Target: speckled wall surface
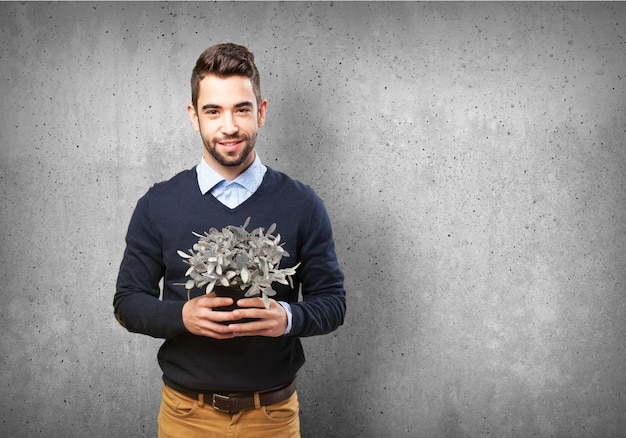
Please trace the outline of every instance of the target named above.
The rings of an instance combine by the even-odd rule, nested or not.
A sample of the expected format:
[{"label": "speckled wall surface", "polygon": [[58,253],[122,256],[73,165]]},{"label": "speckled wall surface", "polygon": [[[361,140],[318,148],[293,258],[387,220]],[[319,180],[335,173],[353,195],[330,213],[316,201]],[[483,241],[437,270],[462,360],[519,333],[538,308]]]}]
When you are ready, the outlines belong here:
[{"label": "speckled wall surface", "polygon": [[308,361],[300,375],[303,437],[626,437],[625,308],[626,276],[626,3],[111,3],[12,3],[0,3],[0,215],[1,285],[0,435],[15,437],[154,437],[161,378],[155,359],[159,341],[125,332],[113,319],[111,302],[128,220],[136,202],[149,186],[197,163],[202,146],[187,121],[188,81],[193,64],[202,50],[215,42],[232,41],[247,45],[256,53],[270,107],[257,147],[265,163],[313,186],[325,201],[334,225],[338,253],[346,275],[349,311],[346,325],[332,335],[305,340]]}]

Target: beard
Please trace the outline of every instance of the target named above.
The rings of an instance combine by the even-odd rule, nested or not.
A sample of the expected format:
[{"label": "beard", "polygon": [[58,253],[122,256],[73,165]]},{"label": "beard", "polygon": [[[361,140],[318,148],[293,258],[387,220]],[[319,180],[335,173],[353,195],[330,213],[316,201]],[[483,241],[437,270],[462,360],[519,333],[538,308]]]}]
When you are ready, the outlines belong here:
[{"label": "beard", "polygon": [[[211,156],[220,164],[224,166],[233,167],[239,166],[245,162],[254,148],[256,140],[256,134],[254,134],[252,138],[251,138],[246,135],[220,138],[220,139],[203,140],[204,146]],[[222,141],[228,141],[231,140],[235,140],[244,142],[244,148],[238,152],[228,153],[223,153],[218,150],[218,143]]]}]

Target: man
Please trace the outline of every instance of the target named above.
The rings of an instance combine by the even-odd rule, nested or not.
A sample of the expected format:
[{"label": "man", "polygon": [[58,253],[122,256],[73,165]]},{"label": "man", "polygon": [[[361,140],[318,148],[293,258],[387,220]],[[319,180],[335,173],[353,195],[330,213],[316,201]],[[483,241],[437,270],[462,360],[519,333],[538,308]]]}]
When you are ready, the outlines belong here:
[{"label": "man", "polygon": [[[300,430],[295,376],[305,359],[299,337],[325,334],[342,325],[346,307],[342,273],[337,263],[329,218],[322,202],[311,188],[263,165],[254,148],[258,130],[264,125],[268,103],[261,96],[259,77],[252,54],[244,47],[232,44],[221,44],[209,48],[199,57],[192,75],[192,103],[187,107],[192,126],[200,135],[204,146],[202,159],[198,165],[152,187],[138,202],[130,222],[114,300],[115,318],[130,331],[165,339],[157,355],[163,374],[162,401],[158,419],[159,437],[299,437]],[[235,311],[217,311],[212,309],[234,303],[231,298],[221,298],[194,288],[190,300],[184,287],[186,268],[176,251],[191,248],[197,239],[192,233],[232,225],[241,226],[250,216],[250,229],[276,224],[289,257],[282,258],[281,267],[298,266],[293,286],[274,284],[275,295],[267,309],[260,297],[240,299]],[[236,322],[245,318],[255,318],[252,322]]]}]

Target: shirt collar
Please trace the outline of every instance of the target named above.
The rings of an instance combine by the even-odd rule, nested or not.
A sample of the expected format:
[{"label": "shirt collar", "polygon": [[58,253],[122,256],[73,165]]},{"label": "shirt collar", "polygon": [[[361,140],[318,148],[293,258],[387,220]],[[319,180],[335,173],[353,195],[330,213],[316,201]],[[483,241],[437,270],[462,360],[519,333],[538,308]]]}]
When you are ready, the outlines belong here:
[{"label": "shirt collar", "polygon": [[[261,184],[267,168],[261,161],[259,154],[255,152],[255,158],[252,164],[240,175],[232,182],[238,184],[251,192],[255,192]],[[198,184],[202,194],[204,195],[219,183],[227,180],[218,173],[209,167],[203,157],[196,168]]]}]

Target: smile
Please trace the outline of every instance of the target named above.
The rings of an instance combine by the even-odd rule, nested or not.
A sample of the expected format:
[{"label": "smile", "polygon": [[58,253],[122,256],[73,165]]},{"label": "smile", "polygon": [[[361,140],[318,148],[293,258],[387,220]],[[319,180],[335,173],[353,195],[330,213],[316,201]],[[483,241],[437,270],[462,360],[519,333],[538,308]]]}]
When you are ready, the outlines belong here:
[{"label": "smile", "polygon": [[243,139],[240,139],[236,140],[232,140],[220,142],[218,142],[219,145],[224,148],[228,150],[236,149],[244,140]]}]

